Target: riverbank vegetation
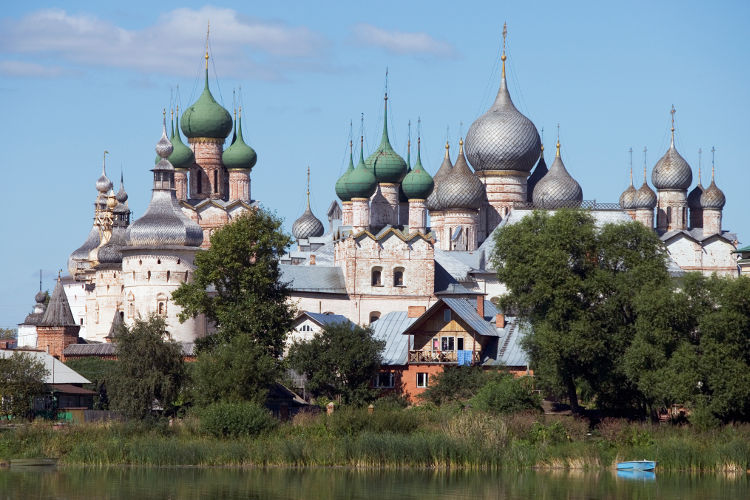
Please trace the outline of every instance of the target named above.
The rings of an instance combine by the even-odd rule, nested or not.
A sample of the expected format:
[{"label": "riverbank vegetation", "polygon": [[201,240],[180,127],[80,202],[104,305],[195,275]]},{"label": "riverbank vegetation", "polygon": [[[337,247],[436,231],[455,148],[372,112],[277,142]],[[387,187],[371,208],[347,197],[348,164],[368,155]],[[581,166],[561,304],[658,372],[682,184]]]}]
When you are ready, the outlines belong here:
[{"label": "riverbank vegetation", "polygon": [[402,408],[377,406],[371,414],[364,408],[340,408],[333,415],[300,413],[291,422],[277,423],[258,434],[218,438],[193,417],[173,421],[171,425],[164,421],[148,422],[139,421],[76,425],[55,428],[48,422],[39,421],[26,426],[0,431],[0,459],[46,456],[59,457],[61,465],[108,465],[285,466],[321,466],[492,469],[538,467],[542,468],[599,469],[612,467],[617,460],[648,458],[659,461],[659,469],[665,471],[721,471],[744,472],[750,467],[750,425],[734,425],[703,431],[691,427],[628,422],[620,419],[606,419],[593,429],[583,420],[570,416],[554,416],[531,412],[497,415],[453,405],[438,407],[428,404],[420,407]]}]

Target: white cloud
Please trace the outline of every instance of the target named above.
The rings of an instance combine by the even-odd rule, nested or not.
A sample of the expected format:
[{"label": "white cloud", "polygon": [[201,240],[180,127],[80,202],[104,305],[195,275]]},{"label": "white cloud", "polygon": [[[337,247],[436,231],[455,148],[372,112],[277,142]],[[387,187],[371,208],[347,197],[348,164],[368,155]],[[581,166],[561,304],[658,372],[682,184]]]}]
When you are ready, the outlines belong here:
[{"label": "white cloud", "polygon": [[421,32],[402,32],[393,30],[389,31],[367,24],[359,24],[353,27],[355,38],[359,43],[382,48],[391,53],[413,55],[428,55],[444,57],[450,57],[455,55],[455,50],[450,44],[437,40],[428,34]]},{"label": "white cloud", "polygon": [[292,59],[307,62],[319,59],[327,43],[321,36],[304,27],[295,27],[280,23],[262,21],[244,16],[231,9],[207,6],[200,9],[178,8],[160,16],[155,24],[140,30],[129,30],[94,16],[83,14],[70,14],[60,9],[38,10],[18,20],[5,19],[2,26],[3,35],[0,45],[1,52],[40,58],[54,58],[59,61],[87,66],[105,66],[138,70],[147,73],[188,76],[193,74],[203,52],[207,20],[211,23],[211,51],[221,55],[215,63],[222,74],[265,79],[280,78],[276,63]]},{"label": "white cloud", "polygon": [[64,69],[58,66],[47,66],[40,64],[25,61],[9,60],[2,60],[0,63],[0,74],[13,77],[56,77],[65,73]]}]

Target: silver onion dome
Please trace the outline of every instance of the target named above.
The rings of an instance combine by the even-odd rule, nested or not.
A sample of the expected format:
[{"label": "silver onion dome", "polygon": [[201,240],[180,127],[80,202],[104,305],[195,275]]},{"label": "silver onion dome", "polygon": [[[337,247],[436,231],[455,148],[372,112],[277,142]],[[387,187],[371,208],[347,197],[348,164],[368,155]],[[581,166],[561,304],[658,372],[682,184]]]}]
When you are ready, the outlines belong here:
[{"label": "silver onion dome", "polygon": [[124,204],[128,199],[128,195],[124,188],[124,184],[123,175],[121,172],[120,186],[118,191],[115,196],[116,200],[121,204]]},{"label": "silver onion dome", "polygon": [[625,210],[630,210],[635,209],[635,199],[637,191],[634,187],[631,178],[631,183],[621,195],[619,199],[619,203],[621,208]]},{"label": "silver onion dome", "polygon": [[485,196],[484,186],[477,176],[470,169],[466,161],[463,150],[463,139],[459,143],[459,152],[455,163],[450,173],[441,180],[437,188],[437,195],[438,201],[443,210],[456,209],[478,209],[481,205]]},{"label": "silver onion dome", "polygon": [[164,119],[162,136],[156,147],[156,152],[162,158],[152,170],[154,174],[154,184],[151,201],[144,215],[129,226],[125,236],[125,244],[129,247],[146,247],[157,248],[171,246],[198,247],[203,243],[203,232],[199,225],[183,214],[176,198],[174,184],[174,168],[167,159],[173,150],[173,146],[167,137],[165,119]]},{"label": "silver onion dome", "polygon": [[450,159],[450,153],[449,155],[450,146],[448,142],[446,142],[444,159],[441,165],[433,177],[434,188],[426,200],[426,208],[430,211],[438,211],[442,210],[437,194],[438,187],[440,183],[453,169],[453,165]]},{"label": "silver onion dome", "polygon": [[513,103],[508,90],[505,75],[505,55],[503,51],[501,84],[493,105],[471,125],[466,136],[466,155],[475,171],[487,171],[510,170],[530,172],[539,158],[541,149],[540,137],[536,128],[531,121],[517,110]]},{"label": "silver onion dome", "polygon": [[700,209],[701,207],[700,200],[702,195],[705,190],[700,182],[688,193],[687,200],[688,208],[693,209]]},{"label": "silver onion dome", "polygon": [[294,238],[298,240],[313,237],[318,237],[324,235],[324,227],[322,223],[312,212],[308,205],[308,207],[304,213],[293,223],[292,232]]},{"label": "silver onion dome", "polygon": [[700,204],[702,209],[709,209],[720,210],[724,207],[726,200],[724,193],[718,187],[715,183],[713,172],[712,173],[712,177],[710,185],[704,191],[700,198]]},{"label": "silver onion dome", "polygon": [[579,184],[567,171],[561,158],[560,151],[560,144],[558,140],[557,147],[556,156],[547,174],[535,185],[533,196],[533,202],[536,207],[547,209],[554,209],[566,207],[578,207],[583,199],[582,190]]},{"label": "silver onion dome", "polygon": [[104,157],[102,167],[102,172],[101,176],[97,179],[96,184],[96,188],[99,193],[104,194],[108,193],[112,189],[113,185],[111,181],[106,174],[106,157],[107,151],[104,151]]},{"label": "silver onion dome", "polygon": [[673,105],[671,112],[672,116],[671,139],[669,148],[662,158],[657,162],[652,171],[652,184],[659,190],[687,190],[690,186],[692,182],[692,169],[685,159],[677,152],[674,142],[674,116],[675,110]]},{"label": "silver onion dome", "polygon": [[35,296],[35,302],[38,304],[42,304],[46,301],[48,297],[48,293],[46,291],[42,291],[40,290]]},{"label": "silver onion dome", "polygon": [[645,169],[644,172],[644,181],[642,186],[638,189],[634,198],[634,209],[654,209],[657,204],[657,197],[655,192],[651,189],[647,183]]}]

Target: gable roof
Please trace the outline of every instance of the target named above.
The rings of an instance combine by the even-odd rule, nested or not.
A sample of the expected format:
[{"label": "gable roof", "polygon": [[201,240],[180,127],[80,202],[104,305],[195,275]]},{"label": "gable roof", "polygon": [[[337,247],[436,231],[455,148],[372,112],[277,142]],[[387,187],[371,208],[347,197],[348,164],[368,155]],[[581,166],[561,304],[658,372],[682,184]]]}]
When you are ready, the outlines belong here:
[{"label": "gable roof", "polygon": [[90,383],[90,381],[73,370],[57,359],[53,356],[43,351],[31,351],[16,349],[18,350],[0,350],[0,358],[9,358],[15,353],[28,355],[37,361],[41,361],[47,371],[47,373],[44,379],[44,383],[49,384],[81,384]]},{"label": "gable roof", "polygon": [[344,316],[337,314],[333,314],[315,313],[307,311],[301,311],[299,315],[295,319],[295,323],[299,320],[304,317],[308,318],[320,326],[323,327],[330,324],[341,323],[346,323],[354,327],[354,323]]},{"label": "gable roof", "polygon": [[[414,322],[408,328],[404,330],[403,334],[412,334],[443,305],[447,306],[473,330],[480,335],[491,337],[498,337],[500,334],[492,321],[488,321],[479,315],[471,301],[461,298],[452,298],[446,297],[439,299]],[[485,304],[489,303],[485,300]]]}]

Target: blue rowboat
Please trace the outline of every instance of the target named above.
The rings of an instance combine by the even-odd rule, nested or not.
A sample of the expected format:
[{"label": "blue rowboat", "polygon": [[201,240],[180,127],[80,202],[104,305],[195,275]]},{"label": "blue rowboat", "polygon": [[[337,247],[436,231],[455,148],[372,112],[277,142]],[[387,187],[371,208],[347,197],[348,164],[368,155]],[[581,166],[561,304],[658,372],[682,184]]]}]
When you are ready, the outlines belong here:
[{"label": "blue rowboat", "polygon": [[637,461],[633,461],[617,462],[617,470],[647,471],[654,470],[656,466],[656,462],[649,460],[641,460]]}]

